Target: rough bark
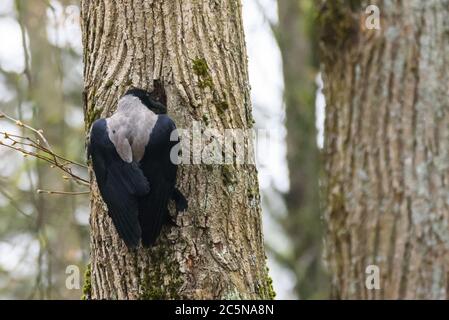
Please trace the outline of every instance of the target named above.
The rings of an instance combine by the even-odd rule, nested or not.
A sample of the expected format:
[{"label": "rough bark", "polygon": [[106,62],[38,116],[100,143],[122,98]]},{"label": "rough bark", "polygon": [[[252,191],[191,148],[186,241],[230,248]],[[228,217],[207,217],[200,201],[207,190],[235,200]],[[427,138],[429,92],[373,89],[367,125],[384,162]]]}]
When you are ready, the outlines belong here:
[{"label": "rough bark", "polygon": [[[96,118],[110,115],[114,111],[118,97],[130,86],[151,89],[158,79],[166,90],[168,112],[180,128],[190,128],[193,121],[201,121],[205,124],[218,129],[231,128],[248,128],[252,126],[246,51],[243,32],[240,1],[149,0],[95,1],[81,1],[84,56],[86,132]],[[129,251],[117,236],[94,182],[92,186],[90,287],[86,289],[88,297],[95,299],[207,298],[212,299],[247,298],[270,298],[273,292],[267,272],[263,244],[259,192],[256,167],[252,165],[182,165],[178,175],[178,186],[188,198],[189,210],[176,218],[177,227],[165,228],[155,247],[148,249],[139,248],[134,252]]]},{"label": "rough bark", "polygon": [[[365,27],[367,1],[326,1],[321,13],[325,92],[327,104],[325,150],[326,154],[327,196],[326,218],[328,226],[327,242],[328,260],[332,276],[333,296],[337,298],[388,299],[447,299],[449,275],[449,200],[448,196],[449,132],[448,92],[449,74],[447,59],[449,55],[449,7],[446,1],[412,1],[370,1],[379,6],[381,11],[381,30],[370,30]],[[365,286],[365,268],[372,264],[380,267],[380,290],[367,290]]]},{"label": "rough bark", "polygon": [[314,33],[315,19],[315,14],[311,0],[278,0],[279,22],[276,28],[276,34],[282,56],[284,83],[284,94],[286,110],[287,143],[290,189],[285,198],[288,210],[288,214],[283,222],[284,229],[291,240],[293,250],[292,255],[281,260],[293,270],[297,277],[296,291],[300,299],[327,297],[328,279],[324,273],[322,263],[322,241],[323,227],[322,223],[318,184],[321,166],[321,161],[317,143],[317,132],[315,122],[315,102],[316,88],[315,81],[318,71],[318,65],[316,53],[316,37]]}]

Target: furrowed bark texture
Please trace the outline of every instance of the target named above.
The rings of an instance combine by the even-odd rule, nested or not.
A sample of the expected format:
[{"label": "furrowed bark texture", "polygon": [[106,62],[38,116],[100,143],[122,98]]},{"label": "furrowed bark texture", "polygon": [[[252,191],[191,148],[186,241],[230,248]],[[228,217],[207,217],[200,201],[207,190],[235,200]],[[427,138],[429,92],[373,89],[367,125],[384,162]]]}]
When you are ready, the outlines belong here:
[{"label": "furrowed bark texture", "polygon": [[[96,118],[108,116],[114,111],[119,96],[131,86],[152,89],[154,80],[159,80],[165,88],[169,113],[180,128],[190,128],[193,121],[200,121],[216,129],[252,127],[251,108],[247,70],[247,60],[239,1],[148,0],[94,1],[81,1],[84,56],[86,132]],[[96,299],[115,299],[189,298],[193,299],[270,298],[273,292],[267,272],[261,227],[261,214],[256,168],[252,165],[182,165],[178,174],[178,186],[188,198],[189,210],[176,218],[177,227],[165,227],[155,247],[130,252],[118,237],[99,194],[95,183],[92,184],[91,210],[91,266],[90,285],[86,289],[87,298]]]},{"label": "furrowed bark texture", "polygon": [[[325,92],[327,105],[325,147],[327,183],[327,256],[331,273],[334,298],[389,299],[449,299],[449,195],[448,191],[449,177],[449,63],[449,6],[447,1],[411,1],[377,1],[381,14],[381,30],[370,30],[365,27],[367,1],[326,1],[321,13]],[[366,267],[373,264],[380,267],[380,290],[366,290]]]}]

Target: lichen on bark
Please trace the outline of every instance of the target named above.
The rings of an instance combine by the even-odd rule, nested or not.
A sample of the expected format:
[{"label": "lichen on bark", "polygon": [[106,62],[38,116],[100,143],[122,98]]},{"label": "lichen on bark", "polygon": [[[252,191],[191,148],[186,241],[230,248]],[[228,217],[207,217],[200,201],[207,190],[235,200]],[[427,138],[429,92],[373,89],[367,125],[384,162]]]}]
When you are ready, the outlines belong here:
[{"label": "lichen on bark", "polygon": [[144,273],[141,284],[140,296],[140,300],[174,299],[180,299],[179,291],[183,282],[181,273],[179,270],[179,264],[175,261],[170,261],[166,260],[167,254],[162,247],[158,247],[149,250],[156,251],[151,253],[152,259],[152,263],[155,267],[147,269]]},{"label": "lichen on bark", "polygon": [[84,282],[82,290],[83,294],[82,296],[82,300],[90,300],[91,298],[91,289],[92,291],[91,284],[91,269],[90,264],[88,264],[85,271],[84,276]]}]

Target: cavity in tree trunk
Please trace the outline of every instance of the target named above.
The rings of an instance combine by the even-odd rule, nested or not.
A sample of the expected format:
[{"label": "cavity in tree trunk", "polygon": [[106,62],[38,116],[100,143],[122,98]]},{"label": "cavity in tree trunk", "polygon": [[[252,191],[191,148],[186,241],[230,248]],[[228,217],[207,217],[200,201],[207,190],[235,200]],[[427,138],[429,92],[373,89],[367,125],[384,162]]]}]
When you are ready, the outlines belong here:
[{"label": "cavity in tree trunk", "polygon": [[[131,86],[152,89],[156,80],[161,83],[166,93],[168,112],[180,128],[190,128],[194,120],[218,129],[233,128],[246,129],[252,127],[251,105],[247,69],[247,58],[242,23],[240,1],[151,1],[147,0],[101,1],[83,0],[81,4],[84,53],[85,116],[87,133],[94,119],[111,115],[115,108],[119,97]],[[207,298],[211,299],[230,298],[271,298],[273,292],[267,271],[263,243],[258,181],[255,165],[182,165],[178,173],[178,186],[188,199],[190,209],[176,218],[177,227],[165,227],[155,247],[148,249],[139,248],[136,252],[129,251],[117,235],[94,182],[91,187],[91,251],[90,284],[86,288],[87,298],[98,299]]]},{"label": "cavity in tree trunk", "polygon": [[[391,299],[417,299],[448,298],[449,252],[449,185],[449,104],[448,95],[449,69],[447,61],[449,54],[449,8],[445,1],[369,1],[380,6],[381,30],[367,29],[365,22],[367,1],[326,1],[320,15],[322,30],[322,53],[326,102],[326,127],[325,150],[327,183],[326,188],[327,205],[326,216],[328,228],[326,243],[334,298]],[[373,264],[380,268],[380,290],[369,290],[365,287],[366,267]]]}]

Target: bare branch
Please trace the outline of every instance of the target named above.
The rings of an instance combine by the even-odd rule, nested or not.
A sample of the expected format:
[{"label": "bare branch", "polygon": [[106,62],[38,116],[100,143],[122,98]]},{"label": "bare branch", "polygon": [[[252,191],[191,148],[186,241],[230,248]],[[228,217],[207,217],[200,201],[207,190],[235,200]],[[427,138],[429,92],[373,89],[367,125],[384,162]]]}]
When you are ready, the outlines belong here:
[{"label": "bare branch", "polygon": [[[6,141],[0,140],[0,145],[12,149],[21,153],[26,157],[31,156],[49,163],[53,169],[55,166],[67,174],[62,177],[66,180],[71,179],[77,183],[83,185],[88,186],[90,185],[89,181],[73,173],[71,166],[77,166],[84,169],[88,169],[86,165],[70,160],[53,152],[51,147],[44,135],[42,130],[38,130],[22,122],[11,117],[0,111],[0,119],[4,118],[14,123],[18,126],[29,130],[33,132],[37,135],[38,139],[33,139],[29,137],[10,133],[2,131],[0,133]],[[26,147],[32,148],[36,150],[36,152],[31,151],[26,149]]]},{"label": "bare branch", "polygon": [[44,190],[38,189],[37,192],[39,194],[60,195],[83,195],[91,193],[89,191],[77,192],[72,192],[58,191]]},{"label": "bare branch", "polygon": [[15,123],[17,126],[25,128],[33,132],[39,136],[45,144],[48,149],[48,150],[52,151],[51,148],[51,147],[47,140],[43,134],[43,130],[41,129],[38,130],[30,126],[25,124],[19,120],[13,118],[0,111],[0,118],[5,118]]}]

